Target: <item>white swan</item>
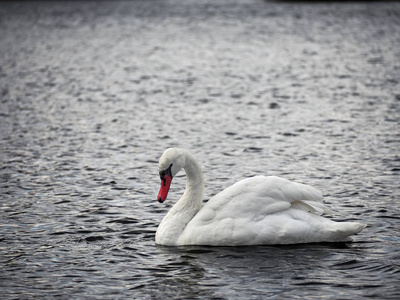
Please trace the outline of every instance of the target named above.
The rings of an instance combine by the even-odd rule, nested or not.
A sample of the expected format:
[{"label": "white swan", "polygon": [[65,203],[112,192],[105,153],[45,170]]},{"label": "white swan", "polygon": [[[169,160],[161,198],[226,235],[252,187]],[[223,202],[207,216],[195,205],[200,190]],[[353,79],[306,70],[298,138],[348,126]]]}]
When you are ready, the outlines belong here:
[{"label": "white swan", "polygon": [[233,246],[243,245],[284,244],[319,242],[335,242],[352,240],[348,237],[359,232],[367,225],[361,223],[353,222],[335,222],[320,216],[324,212],[329,212],[328,208],[321,203],[322,193],[316,189],[310,186],[292,182],[275,176],[258,176],[242,180],[214,196],[202,207],[204,181],[200,166],[190,153],[183,149],[177,148],[170,148],[165,151],[159,161],[159,166],[161,181],[161,186],[157,199],[160,203],[165,201],[173,177],[183,168],[186,173],[186,188],[184,194],[163,219],[157,230],[155,239],[156,244],[173,246],[188,245]]}]

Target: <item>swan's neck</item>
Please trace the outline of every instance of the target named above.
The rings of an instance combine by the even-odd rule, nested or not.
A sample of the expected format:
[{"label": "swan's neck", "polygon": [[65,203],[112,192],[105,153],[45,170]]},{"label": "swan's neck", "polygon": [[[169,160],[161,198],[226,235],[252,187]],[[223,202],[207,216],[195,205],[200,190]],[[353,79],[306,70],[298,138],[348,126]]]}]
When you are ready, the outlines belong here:
[{"label": "swan's neck", "polygon": [[197,162],[191,155],[187,153],[185,161],[184,169],[186,173],[186,188],[181,198],[170,210],[158,227],[156,234],[156,243],[166,245],[178,245],[179,238],[186,226],[194,216],[195,216],[202,206],[203,193],[204,187],[204,180],[200,165]]}]

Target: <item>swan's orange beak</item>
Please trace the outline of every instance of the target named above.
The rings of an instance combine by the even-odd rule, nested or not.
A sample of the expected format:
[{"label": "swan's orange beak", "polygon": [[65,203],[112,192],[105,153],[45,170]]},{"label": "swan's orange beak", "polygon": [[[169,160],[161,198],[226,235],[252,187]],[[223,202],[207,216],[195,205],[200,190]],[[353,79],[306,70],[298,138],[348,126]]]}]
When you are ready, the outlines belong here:
[{"label": "swan's orange beak", "polygon": [[157,199],[158,202],[162,203],[166,200],[170,186],[171,185],[172,177],[166,174],[165,174],[162,179],[161,182],[161,186],[158,194]]}]

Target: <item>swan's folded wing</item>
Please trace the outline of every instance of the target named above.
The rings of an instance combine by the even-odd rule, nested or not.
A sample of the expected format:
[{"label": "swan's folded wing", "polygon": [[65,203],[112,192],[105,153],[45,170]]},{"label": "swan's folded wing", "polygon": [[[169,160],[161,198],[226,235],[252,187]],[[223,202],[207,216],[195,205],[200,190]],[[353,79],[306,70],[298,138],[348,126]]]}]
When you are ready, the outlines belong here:
[{"label": "swan's folded wing", "polygon": [[285,179],[273,176],[265,177],[267,182],[268,182],[267,186],[269,187],[266,193],[269,194],[271,190],[274,191],[278,191],[278,198],[281,200],[291,202],[298,200],[321,201],[322,199],[322,193],[318,190],[308,185],[290,181]]},{"label": "swan's folded wing", "polygon": [[[310,207],[317,211],[311,203],[321,201],[322,197],[322,193],[316,189],[310,186],[292,182],[285,179],[273,176],[266,177],[264,176],[256,176],[238,182],[219,193],[210,199],[198,213],[192,221],[201,223],[206,222],[211,222],[214,220],[220,220],[226,218],[239,218],[254,219],[290,208],[293,202],[304,200],[311,201],[304,204],[311,211]],[[319,202],[314,206],[319,208],[322,203]],[[301,209],[299,204],[297,208]]]},{"label": "swan's folded wing", "polygon": [[[275,187],[271,189],[275,191],[275,197],[284,201],[288,201],[291,203],[291,207],[294,208],[312,213],[322,215],[323,213],[332,214],[332,210],[325,206],[322,202],[322,193],[318,190],[308,185],[288,181],[288,180],[277,177],[268,177],[268,181],[270,182],[270,186]],[[269,190],[268,194],[272,194]]]}]

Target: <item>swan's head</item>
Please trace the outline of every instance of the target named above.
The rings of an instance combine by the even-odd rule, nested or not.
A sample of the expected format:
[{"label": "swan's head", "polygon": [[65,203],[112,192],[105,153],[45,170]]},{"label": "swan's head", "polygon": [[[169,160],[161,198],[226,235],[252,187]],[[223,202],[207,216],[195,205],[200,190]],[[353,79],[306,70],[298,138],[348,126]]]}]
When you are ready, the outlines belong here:
[{"label": "swan's head", "polygon": [[169,190],[172,179],[185,165],[186,159],[186,151],[182,149],[178,148],[170,148],[165,150],[163,154],[159,160],[159,170],[161,181],[161,187],[157,199],[157,201],[161,203],[165,201]]}]

